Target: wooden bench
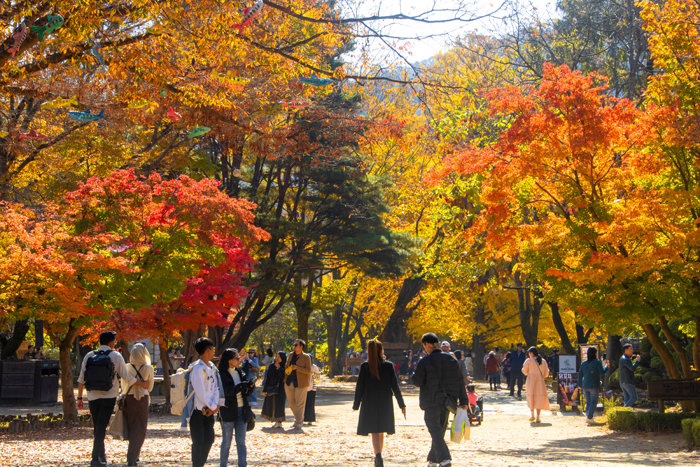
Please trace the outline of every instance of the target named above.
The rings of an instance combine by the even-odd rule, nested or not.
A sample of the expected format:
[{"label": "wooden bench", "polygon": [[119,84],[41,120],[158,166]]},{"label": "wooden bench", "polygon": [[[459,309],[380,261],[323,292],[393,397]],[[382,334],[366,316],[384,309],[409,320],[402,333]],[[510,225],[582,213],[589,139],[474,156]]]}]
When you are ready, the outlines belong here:
[{"label": "wooden bench", "polygon": [[663,413],[665,409],[664,402],[666,400],[682,401],[683,400],[700,400],[700,381],[692,380],[663,380],[659,381],[650,381],[647,383],[648,399],[658,401],[659,408],[659,412]]},{"label": "wooden bench", "polygon": [[344,370],[345,374],[349,374],[349,368],[353,366],[355,366],[359,367],[362,363],[362,358],[346,358],[345,361]]}]

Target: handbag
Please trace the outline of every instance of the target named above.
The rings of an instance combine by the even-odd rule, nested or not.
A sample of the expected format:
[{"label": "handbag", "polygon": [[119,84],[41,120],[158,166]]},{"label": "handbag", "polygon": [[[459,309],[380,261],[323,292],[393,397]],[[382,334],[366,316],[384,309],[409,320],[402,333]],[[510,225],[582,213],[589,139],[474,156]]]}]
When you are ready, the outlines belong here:
[{"label": "handbag", "polygon": [[250,407],[251,406],[245,406],[246,419],[247,425],[246,431],[248,432],[253,430],[255,427],[256,419],[255,415]]},{"label": "handbag", "polygon": [[[117,407],[116,411],[112,416],[110,420],[108,432],[113,436],[113,438],[124,440],[128,440],[128,427],[124,410],[124,405],[125,399],[129,392],[134,387],[133,383],[124,395],[120,396],[117,402]],[[134,367],[139,378],[143,382],[143,378],[140,373],[139,370]]]}]

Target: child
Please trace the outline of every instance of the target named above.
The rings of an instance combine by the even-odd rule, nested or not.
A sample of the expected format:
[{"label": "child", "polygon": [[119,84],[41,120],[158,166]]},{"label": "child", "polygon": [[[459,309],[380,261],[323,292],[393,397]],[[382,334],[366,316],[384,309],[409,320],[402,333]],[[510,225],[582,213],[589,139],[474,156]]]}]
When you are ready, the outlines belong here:
[{"label": "child", "polygon": [[469,417],[470,424],[473,421],[480,421],[481,417],[480,417],[482,408],[481,407],[482,403],[481,398],[475,391],[475,385],[470,383],[467,387],[467,394],[469,405],[467,410]]}]

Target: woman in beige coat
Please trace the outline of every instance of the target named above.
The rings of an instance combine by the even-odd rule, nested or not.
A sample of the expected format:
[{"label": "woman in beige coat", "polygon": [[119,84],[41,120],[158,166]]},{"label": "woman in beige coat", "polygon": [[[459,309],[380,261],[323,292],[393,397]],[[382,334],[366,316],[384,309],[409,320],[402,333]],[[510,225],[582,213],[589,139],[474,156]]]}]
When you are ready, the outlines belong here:
[{"label": "woman in beige coat", "polygon": [[[542,409],[546,410],[550,409],[545,380],[549,373],[547,362],[539,355],[537,348],[533,346],[528,349],[529,359],[523,364],[522,373],[527,377],[525,386],[527,394],[527,401],[531,414],[530,420],[540,424],[540,413]],[[535,410],[537,414],[535,419]]]}]

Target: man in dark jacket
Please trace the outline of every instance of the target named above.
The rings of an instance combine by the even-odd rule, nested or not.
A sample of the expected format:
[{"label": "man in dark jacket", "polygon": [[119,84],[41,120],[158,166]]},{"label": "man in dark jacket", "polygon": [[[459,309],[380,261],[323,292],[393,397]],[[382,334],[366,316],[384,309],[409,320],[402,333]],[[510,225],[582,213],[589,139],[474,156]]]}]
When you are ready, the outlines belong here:
[{"label": "man in dark jacket", "polygon": [[455,406],[459,400],[459,406],[466,410],[468,403],[464,382],[461,376],[457,359],[441,350],[438,337],[433,332],[422,335],[422,343],[427,355],[419,361],[412,379],[413,383],[420,388],[419,404],[424,413],[424,419],[432,440],[431,450],[428,455],[428,463],[442,467],[451,466],[451,456],[444,438],[449,416],[447,400],[452,400],[450,405]]},{"label": "man in dark jacket", "polygon": [[638,354],[634,361],[632,360],[633,354],[633,346],[628,343],[623,346],[623,354],[619,362],[619,379],[624,398],[624,406],[627,407],[631,406],[637,401],[636,382],[634,373],[640,361],[640,357]]},{"label": "man in dark jacket", "polygon": [[518,399],[522,399],[523,377],[522,368],[527,357],[524,351],[522,343],[517,343],[517,350],[511,354],[511,375],[509,384],[510,396],[514,396],[515,386],[517,382],[518,390],[517,395]]}]

